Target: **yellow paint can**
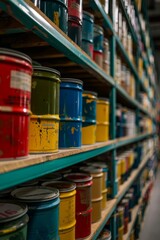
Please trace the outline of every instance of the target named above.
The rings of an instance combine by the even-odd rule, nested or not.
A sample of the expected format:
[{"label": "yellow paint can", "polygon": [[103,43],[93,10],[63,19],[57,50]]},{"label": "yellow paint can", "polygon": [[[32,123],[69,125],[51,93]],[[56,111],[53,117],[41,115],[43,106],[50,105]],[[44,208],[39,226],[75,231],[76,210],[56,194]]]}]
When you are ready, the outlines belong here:
[{"label": "yellow paint can", "polygon": [[59,222],[59,230],[60,240],[75,240],[75,226],[76,222],[75,215],[75,205],[76,187],[75,183],[73,183],[65,181],[50,181],[43,183],[43,187],[44,186],[52,188],[56,188],[59,190],[60,194],[60,203]]},{"label": "yellow paint can", "polygon": [[110,105],[108,99],[104,98],[98,98],[97,101],[97,112],[96,116],[97,118],[97,122],[103,123],[105,122],[109,122],[109,109]]},{"label": "yellow paint can", "polygon": [[123,226],[119,228],[118,229],[118,240],[123,240],[124,228],[124,226]]},{"label": "yellow paint can", "polygon": [[96,142],[104,142],[109,140],[109,123],[107,122],[101,123],[97,122],[96,135]]},{"label": "yellow paint can", "polygon": [[102,209],[103,211],[106,207],[107,203],[107,189],[104,189],[102,192]]},{"label": "yellow paint can", "polygon": [[92,223],[94,223],[100,220],[101,216],[102,206],[102,195],[100,198],[94,199],[92,201]]},{"label": "yellow paint can", "polygon": [[117,178],[121,178],[121,173],[122,175],[121,170],[121,158],[117,158]]},{"label": "yellow paint can", "polygon": [[44,153],[57,152],[58,150],[59,122],[59,116],[57,115],[31,115],[30,121],[29,140],[29,149],[30,153]]},{"label": "yellow paint can", "polygon": [[83,126],[82,129],[82,144],[86,145],[89,144],[95,144],[96,140],[96,125],[91,125],[89,126]]}]

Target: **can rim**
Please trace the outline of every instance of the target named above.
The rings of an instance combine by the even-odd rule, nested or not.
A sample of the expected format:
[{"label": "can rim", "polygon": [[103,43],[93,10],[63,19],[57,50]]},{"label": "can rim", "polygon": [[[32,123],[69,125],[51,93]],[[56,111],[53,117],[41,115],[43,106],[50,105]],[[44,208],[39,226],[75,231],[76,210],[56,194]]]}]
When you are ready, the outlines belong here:
[{"label": "can rim", "polygon": [[[64,178],[69,179],[71,182],[71,180],[76,183],[84,183],[92,180],[92,176],[89,175],[84,173],[67,173],[69,174],[64,174]],[[73,175],[79,176],[83,176],[87,178],[84,179],[71,179],[67,177],[71,176],[75,176]]]},{"label": "can rim", "polygon": [[61,76],[60,72],[58,70],[51,68],[43,66],[33,66],[33,74],[34,76],[34,71],[38,70],[41,71],[47,71],[52,73],[56,73],[57,75]]},{"label": "can rim", "polygon": [[98,167],[98,168],[94,166],[93,166],[89,165],[91,166],[81,167],[80,170],[90,173],[94,173],[92,174],[97,173],[102,173],[103,172],[103,168],[102,167]]},{"label": "can rim", "polygon": [[0,219],[0,223],[4,223],[12,221],[22,217],[23,216],[27,213],[28,209],[27,205],[23,203],[18,203],[20,202],[16,203],[18,202],[14,200],[0,200],[0,204],[2,203],[11,204],[15,205],[20,206],[23,211],[19,214],[16,215],[12,217],[10,217],[6,219]]},{"label": "can rim", "polygon": [[0,55],[3,55],[1,54],[5,55],[17,57],[27,61],[32,65],[32,59],[27,55],[18,51],[6,48],[0,48]]},{"label": "can rim", "polygon": [[[30,187],[22,187],[12,191],[11,194],[14,198],[19,199],[23,202],[44,202],[49,201],[55,199],[59,197],[59,193],[58,189],[54,188],[52,188],[46,187],[48,188],[41,186],[34,186]],[[43,199],[39,197],[40,198],[35,198],[33,194],[32,195],[28,195],[28,197],[31,196],[30,200],[29,198],[28,200],[27,197],[23,196],[23,192],[24,193],[30,190],[35,190],[37,189],[48,190],[52,191],[50,193],[46,193],[46,195],[47,196],[43,197]],[[17,196],[15,195],[19,193],[21,195]],[[39,194],[38,194],[39,196],[41,195]]]},{"label": "can rim", "polygon": [[[46,187],[52,188],[52,186],[47,186],[47,185],[51,184],[55,184],[54,188],[56,188],[58,189],[60,193],[68,192],[72,191],[76,189],[76,184],[72,182],[66,181],[47,181],[43,183],[42,182],[42,186],[46,186]],[[69,186],[65,188],[65,186],[64,186],[61,188],[60,189],[58,185],[61,184],[63,185],[64,184]],[[57,183],[57,187],[56,186]]]},{"label": "can rim", "polygon": [[108,98],[98,97],[97,102],[98,100],[107,101],[109,103],[110,103]]},{"label": "can rim", "polygon": [[84,15],[85,14],[93,19],[91,20],[94,20],[94,15],[87,11],[84,11],[83,9],[83,17]]},{"label": "can rim", "polygon": [[65,82],[76,83],[81,84],[83,87],[83,81],[79,79],[71,78],[61,78],[61,82]]},{"label": "can rim", "polygon": [[26,108],[19,107],[15,106],[17,107],[4,106],[0,106],[0,114],[2,112],[9,113],[13,112],[14,113],[23,113],[27,115],[30,115],[31,113],[31,111],[30,110]]},{"label": "can rim", "polygon": [[99,94],[93,91],[83,91],[83,94],[90,94],[95,96],[96,98],[98,95]]}]

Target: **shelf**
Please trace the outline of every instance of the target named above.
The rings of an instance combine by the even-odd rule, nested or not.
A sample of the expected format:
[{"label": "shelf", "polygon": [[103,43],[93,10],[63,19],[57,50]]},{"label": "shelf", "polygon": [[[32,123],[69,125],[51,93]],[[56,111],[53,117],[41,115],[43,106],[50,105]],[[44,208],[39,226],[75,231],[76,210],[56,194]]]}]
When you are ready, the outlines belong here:
[{"label": "shelf", "polygon": [[49,154],[43,154],[31,155],[25,158],[17,160],[1,161],[0,164],[0,190],[11,187],[18,184],[22,183],[55,171],[60,170],[88,159],[96,156],[105,152],[107,152],[120,147],[140,141],[153,136],[153,134],[142,134],[132,137],[125,137],[113,140],[107,142],[97,143],[93,145],[89,145],[83,146],[78,149],[73,149],[61,150],[57,153]]},{"label": "shelf", "polygon": [[136,44],[138,43],[137,35],[135,31],[129,18],[128,13],[127,13],[124,5],[124,1],[122,0],[119,1],[124,15],[129,29],[131,33],[133,39]]},{"label": "shelf", "polygon": [[120,189],[118,193],[118,194],[115,199],[107,201],[107,206],[105,210],[103,210],[102,215],[102,216],[101,220],[96,223],[92,224],[92,232],[91,236],[86,239],[87,240],[96,240],[100,233],[104,227],[107,221],[108,221],[112,214],[115,210],[117,206],[117,205],[120,201],[131,186],[147,163],[152,153],[152,151],[150,151],[144,158],[139,167],[137,168],[139,169],[134,170],[128,180],[121,186],[120,185]]},{"label": "shelf", "polygon": [[123,240],[129,240],[129,238],[131,234],[133,228],[138,214],[140,207],[140,205],[142,201],[142,199],[147,190],[151,183],[151,181],[146,183],[144,188],[143,191],[141,199],[139,200],[139,204],[133,208],[132,213],[132,221],[129,223],[128,228],[128,232],[124,235],[123,236]]}]

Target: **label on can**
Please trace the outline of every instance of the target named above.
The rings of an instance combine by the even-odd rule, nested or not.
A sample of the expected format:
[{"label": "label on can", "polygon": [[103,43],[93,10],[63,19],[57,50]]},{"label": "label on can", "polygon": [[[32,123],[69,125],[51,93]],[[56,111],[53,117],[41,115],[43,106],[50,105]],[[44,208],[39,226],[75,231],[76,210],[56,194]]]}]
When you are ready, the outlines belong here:
[{"label": "label on can", "polygon": [[59,27],[59,12],[55,11],[53,17],[54,20],[53,20],[55,24]]},{"label": "label on can", "polygon": [[31,92],[31,75],[28,74],[23,72],[13,70],[11,71],[10,86],[12,88],[26,91]]}]

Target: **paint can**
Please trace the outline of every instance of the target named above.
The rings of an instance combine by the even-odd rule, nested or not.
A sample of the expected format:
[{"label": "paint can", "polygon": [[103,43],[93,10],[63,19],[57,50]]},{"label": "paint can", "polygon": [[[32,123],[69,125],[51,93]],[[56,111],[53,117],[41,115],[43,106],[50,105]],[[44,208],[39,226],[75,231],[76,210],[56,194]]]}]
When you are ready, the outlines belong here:
[{"label": "paint can", "polygon": [[63,240],[74,240],[75,238],[75,226],[76,222],[75,215],[75,208],[76,186],[75,184],[71,182],[61,181],[52,181],[48,182],[45,182],[41,185],[51,188],[56,188],[59,190],[60,194],[60,199],[59,218],[59,231],[60,239]]},{"label": "paint can", "polygon": [[134,229],[131,231],[130,240],[135,240],[135,236]]},{"label": "paint can", "polygon": [[105,72],[109,75],[110,73],[110,55],[109,44],[109,40],[105,38],[103,42],[103,68]]},{"label": "paint can", "polygon": [[41,177],[39,180],[40,183],[51,181],[57,181],[62,180],[62,174],[53,172],[54,173],[51,173]]},{"label": "paint can", "polygon": [[118,206],[117,209],[117,222],[118,228],[119,228],[123,227],[124,223],[124,207],[122,206]]},{"label": "paint can", "polygon": [[32,62],[30,58],[26,55],[20,52],[8,49],[2,48],[0,48],[0,67],[1,71],[0,92],[0,106],[18,107],[22,109],[26,109],[30,110],[31,88],[32,65]]},{"label": "paint can", "polygon": [[99,51],[95,51],[94,49],[93,55],[93,59],[97,64],[98,65],[102,68],[103,68],[103,53]]},{"label": "paint can", "polygon": [[124,228],[124,226],[123,226],[119,228],[118,229],[118,240],[123,240]]},{"label": "paint can", "polygon": [[28,156],[28,150],[29,120],[30,111],[28,109],[19,107],[0,106],[0,160],[16,159]]},{"label": "paint can", "polygon": [[88,12],[84,11],[83,12],[82,32],[82,48],[92,59],[93,57],[93,28],[94,20],[94,16]]},{"label": "paint can", "polygon": [[101,142],[110,140],[109,139],[109,107],[110,105],[108,99],[102,98],[98,98],[97,101],[97,105],[96,120],[97,124],[96,131],[96,142]]},{"label": "paint can", "polygon": [[105,190],[102,190],[102,209],[103,211],[106,207],[107,203],[107,189],[103,189]]},{"label": "paint can", "polygon": [[85,167],[81,167],[80,170],[84,172],[88,173],[92,176],[93,180],[92,191],[92,223],[95,222],[96,222],[101,218],[102,204],[102,176],[103,178],[102,168],[97,168],[92,166],[89,166]]},{"label": "paint can", "polygon": [[48,240],[52,239],[59,240],[58,231],[59,209],[59,192],[57,189],[49,188],[39,186],[37,187],[25,187],[14,190],[11,194],[15,199],[28,205],[28,213],[30,221],[29,220],[28,227],[28,231],[27,238],[28,240],[43,239]]},{"label": "paint can", "polygon": [[103,41],[104,37],[103,28],[101,26],[94,24],[94,51],[102,52],[103,50]]},{"label": "paint can", "polygon": [[5,201],[0,201],[0,239],[3,240],[10,240],[14,239],[19,240],[24,239],[22,240],[27,240],[27,224],[29,219],[27,214],[27,206],[23,204],[18,203],[14,201],[9,201],[3,200]]},{"label": "paint can", "polygon": [[96,107],[97,93],[88,91],[84,91],[83,94],[83,100],[82,117],[82,144],[94,144],[96,141]]},{"label": "paint can", "polygon": [[[41,0],[41,1],[38,5],[40,8],[42,12],[56,24],[63,32],[67,34],[68,28],[67,24],[68,22],[68,0],[57,0],[53,1],[47,0]],[[38,1],[33,1],[37,3]]]},{"label": "paint can", "polygon": [[60,82],[60,72],[54,69],[46,67],[39,66],[35,66],[34,68],[32,80],[32,84],[31,103],[31,110],[33,115],[53,115],[58,117],[59,115],[59,102]]},{"label": "paint can", "polygon": [[49,115],[32,115],[30,121],[29,140],[29,149],[30,153],[48,153],[57,152],[58,150],[59,127],[59,116],[57,115],[51,115],[47,114]]},{"label": "paint can", "polygon": [[17,186],[19,188],[24,187],[37,186],[38,186],[39,181],[37,180],[39,179],[35,180],[37,179],[29,181],[28,181],[21,184]]},{"label": "paint can", "polygon": [[70,148],[81,147],[81,139],[82,119],[82,92],[83,82],[80,80],[69,78],[63,78],[60,87],[60,120],[59,141],[59,147],[62,148]]},{"label": "paint can", "polygon": [[68,0],[68,13],[69,17],[74,17],[80,20],[81,22],[82,20],[82,0]]},{"label": "paint can", "polygon": [[3,199],[5,200],[8,199],[8,200],[12,198],[11,196],[11,192],[17,187],[10,187],[12,188],[8,188],[4,190],[0,191],[0,200],[4,200]]},{"label": "paint can", "polygon": [[74,17],[69,17],[68,22],[68,35],[71,39],[73,41],[79,46],[81,47],[82,43],[82,22],[76,18]]},{"label": "paint can", "polygon": [[90,175],[82,173],[70,173],[64,175],[64,178],[75,183],[76,185],[76,239],[84,238],[88,237],[91,233],[91,217],[92,211],[91,202],[92,182],[92,178]]}]

